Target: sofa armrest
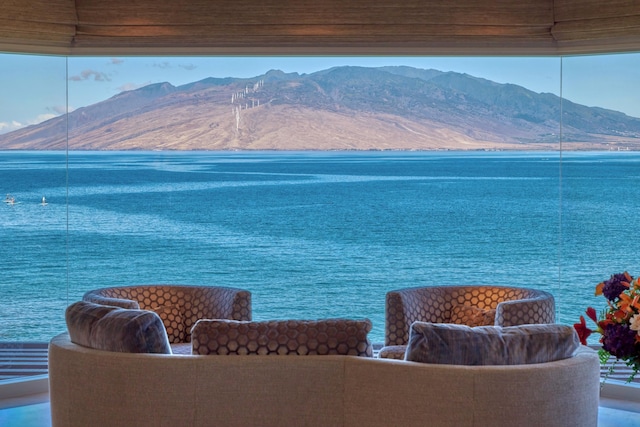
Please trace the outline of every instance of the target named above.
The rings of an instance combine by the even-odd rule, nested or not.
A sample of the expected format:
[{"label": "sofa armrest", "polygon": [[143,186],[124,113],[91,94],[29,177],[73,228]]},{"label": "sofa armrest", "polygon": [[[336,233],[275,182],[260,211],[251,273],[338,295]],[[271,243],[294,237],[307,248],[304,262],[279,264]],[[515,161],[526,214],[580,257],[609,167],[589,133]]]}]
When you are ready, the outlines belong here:
[{"label": "sofa armrest", "polygon": [[89,302],[102,305],[118,307],[126,309],[140,309],[138,302],[133,300],[114,297],[109,297],[103,296],[97,293],[91,293],[87,292],[83,297],[83,301]]},{"label": "sofa armrest", "polygon": [[409,330],[412,323],[418,321],[438,323],[448,321],[451,305],[446,296],[446,289],[430,288],[416,288],[387,292],[386,297],[385,314],[386,318],[385,327],[385,346],[406,345],[409,338]]}]

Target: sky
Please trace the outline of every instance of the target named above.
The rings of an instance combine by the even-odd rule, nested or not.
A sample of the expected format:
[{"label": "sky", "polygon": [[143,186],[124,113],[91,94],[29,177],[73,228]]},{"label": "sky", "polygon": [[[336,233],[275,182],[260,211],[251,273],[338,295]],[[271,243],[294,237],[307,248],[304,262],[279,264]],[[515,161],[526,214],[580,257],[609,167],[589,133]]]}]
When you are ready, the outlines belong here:
[{"label": "sky", "polygon": [[323,56],[287,57],[77,57],[43,56],[0,53],[0,134],[38,123],[69,111],[107,99],[123,91],[135,89],[151,83],[168,82],[176,86],[211,77],[255,77],[273,69],[304,74],[344,65],[372,67],[391,65],[404,65],[419,68],[459,72],[501,83],[517,84],[538,93],[552,93],[581,104],[611,109],[640,118],[640,53],[627,54],[560,57],[448,57],[444,56],[384,57],[358,56],[328,57]]}]

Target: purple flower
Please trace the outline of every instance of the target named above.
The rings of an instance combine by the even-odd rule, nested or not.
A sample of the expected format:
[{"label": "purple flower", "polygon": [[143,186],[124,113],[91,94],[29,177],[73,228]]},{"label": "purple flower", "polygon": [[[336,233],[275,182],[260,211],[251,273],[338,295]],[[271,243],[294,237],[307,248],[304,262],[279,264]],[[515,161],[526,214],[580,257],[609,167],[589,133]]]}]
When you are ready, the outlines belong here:
[{"label": "purple flower", "polygon": [[630,329],[628,324],[624,324],[612,323],[605,326],[603,333],[602,345],[603,349],[619,359],[625,359],[629,357],[634,356],[637,352],[635,339],[637,334],[636,331]]},{"label": "purple flower", "polygon": [[615,301],[619,296],[622,292],[628,289],[629,283],[632,278],[624,273],[620,273],[612,275],[610,279],[604,282],[602,290],[603,295],[610,301]]}]

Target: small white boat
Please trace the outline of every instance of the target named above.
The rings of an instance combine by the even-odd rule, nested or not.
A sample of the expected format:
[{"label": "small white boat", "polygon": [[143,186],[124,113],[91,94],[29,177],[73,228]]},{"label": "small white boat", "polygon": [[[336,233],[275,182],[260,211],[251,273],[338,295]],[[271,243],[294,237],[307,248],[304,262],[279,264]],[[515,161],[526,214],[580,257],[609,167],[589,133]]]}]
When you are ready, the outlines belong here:
[{"label": "small white boat", "polygon": [[43,196],[42,198],[41,205],[44,206],[48,204],[45,197]]},{"label": "small white boat", "polygon": [[9,194],[7,194],[5,198],[4,202],[8,204],[15,204],[15,197],[14,197]]}]

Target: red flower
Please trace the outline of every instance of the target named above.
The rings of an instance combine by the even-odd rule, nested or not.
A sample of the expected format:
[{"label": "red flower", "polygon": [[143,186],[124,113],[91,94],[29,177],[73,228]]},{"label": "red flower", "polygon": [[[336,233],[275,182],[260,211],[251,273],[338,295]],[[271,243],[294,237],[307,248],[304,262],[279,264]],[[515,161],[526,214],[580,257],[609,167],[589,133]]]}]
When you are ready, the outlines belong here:
[{"label": "red flower", "polygon": [[[587,328],[586,323],[584,316],[580,316],[580,323],[578,323],[574,324],[574,328],[578,334],[578,336],[582,345],[587,345],[587,339],[591,334],[593,332],[591,329]],[[587,311],[588,316],[589,315],[589,311]]]},{"label": "red flower", "polygon": [[600,339],[601,347],[598,351],[600,359],[603,364],[612,356],[624,362],[633,370],[627,382],[631,382],[640,371],[640,333],[638,324],[640,316],[640,277],[634,278],[626,272],[612,275],[609,279],[600,283],[596,286],[595,295],[605,296],[607,305],[599,318],[594,308],[590,307],[586,310],[586,316],[592,320],[596,325],[594,329],[587,328],[584,317],[580,315],[580,322],[573,325],[582,345],[587,345],[587,339],[593,332],[601,335]]}]

